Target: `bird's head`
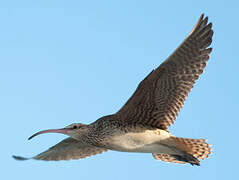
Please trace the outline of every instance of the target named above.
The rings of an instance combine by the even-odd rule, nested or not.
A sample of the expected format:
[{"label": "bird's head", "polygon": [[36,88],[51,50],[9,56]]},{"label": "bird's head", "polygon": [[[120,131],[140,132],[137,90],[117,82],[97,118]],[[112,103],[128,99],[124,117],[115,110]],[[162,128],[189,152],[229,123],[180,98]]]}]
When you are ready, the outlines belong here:
[{"label": "bird's head", "polygon": [[79,138],[81,134],[86,132],[88,126],[84,124],[78,123],[74,123],[72,124],[67,126],[63,128],[57,129],[51,129],[40,131],[34,134],[27,139],[29,140],[38,135],[48,133],[59,133],[64,134],[70,136],[74,138],[75,137],[76,139],[79,135]]}]

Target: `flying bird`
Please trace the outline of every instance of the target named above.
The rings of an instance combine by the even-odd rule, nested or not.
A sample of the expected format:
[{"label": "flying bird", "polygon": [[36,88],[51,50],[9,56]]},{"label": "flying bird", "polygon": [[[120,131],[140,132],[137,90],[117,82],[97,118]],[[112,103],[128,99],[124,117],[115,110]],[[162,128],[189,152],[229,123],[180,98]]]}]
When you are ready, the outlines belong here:
[{"label": "flying bird", "polygon": [[41,131],[36,133],[29,138],[30,139],[40,134],[47,133],[60,133],[70,136],[47,150],[31,158],[27,158],[19,156],[12,156],[18,160],[24,160],[31,159],[51,161],[66,160],[83,158],[110,150],[125,152],[151,153],[155,159],[167,162],[196,165],[200,165],[200,160],[208,157],[211,152],[210,146],[205,139],[195,139],[176,137],[169,132],[168,127],[173,124],[189,93],[193,87],[196,81],[203,72],[212,50],[209,46],[211,45],[213,36],[212,23],[208,23],[208,17],[204,18],[204,14],[202,14],[193,29],[177,49],[159,66],[150,73],[138,86],[136,90],[123,107],[117,113],[102,117],[90,124],[75,123],[60,129],[53,129]]}]

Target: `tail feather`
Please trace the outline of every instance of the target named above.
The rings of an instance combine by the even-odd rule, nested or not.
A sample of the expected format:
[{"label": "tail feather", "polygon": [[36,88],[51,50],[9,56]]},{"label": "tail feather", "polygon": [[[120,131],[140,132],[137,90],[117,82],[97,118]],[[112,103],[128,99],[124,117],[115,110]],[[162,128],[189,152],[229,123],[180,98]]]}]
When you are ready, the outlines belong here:
[{"label": "tail feather", "polygon": [[179,155],[174,154],[170,155],[171,154],[157,153],[158,154],[154,153],[153,153],[153,157],[158,160],[159,160],[172,163],[179,163],[181,164],[190,163],[191,165],[195,165],[200,166],[200,161],[196,158],[193,156],[189,154]]},{"label": "tail feather", "polygon": [[186,162],[181,160],[177,160],[179,159],[175,156],[169,154],[159,153],[155,154],[157,153],[154,153],[152,154],[155,159],[158,160],[159,160],[171,163],[176,163],[185,164]]},{"label": "tail feather", "polygon": [[[200,165],[200,163],[199,159],[209,158],[208,157],[211,152],[211,149],[209,144],[208,143],[207,144],[205,139],[195,139],[183,138],[173,137],[172,135],[171,140],[172,140],[170,144],[175,148],[177,149],[176,153],[174,154],[154,153],[153,152],[153,157],[158,160],[161,160],[166,162],[179,163],[186,164],[184,163],[189,163],[192,165]],[[178,154],[177,152],[178,150]]]},{"label": "tail feather", "polygon": [[205,139],[191,139],[187,138],[171,137],[174,141],[176,143],[176,147],[178,148],[182,151],[195,157],[196,158],[202,159],[202,160],[209,157],[210,152],[211,154],[211,149],[209,144],[208,143],[207,144]]},{"label": "tail feather", "polygon": [[185,155],[170,155],[179,161],[190,163],[191,165],[195,165],[200,166],[200,161],[192,155],[188,154],[183,154]]}]

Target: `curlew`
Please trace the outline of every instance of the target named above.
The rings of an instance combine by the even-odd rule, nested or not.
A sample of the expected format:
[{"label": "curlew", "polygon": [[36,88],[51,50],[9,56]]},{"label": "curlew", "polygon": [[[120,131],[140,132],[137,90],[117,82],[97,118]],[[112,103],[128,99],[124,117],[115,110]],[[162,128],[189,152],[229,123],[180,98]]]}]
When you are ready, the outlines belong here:
[{"label": "curlew", "polygon": [[61,133],[69,136],[69,137],[45,151],[31,158],[26,158],[19,156],[12,156],[18,160],[24,160],[31,159],[52,161],[76,159],[83,158],[110,150],[125,152],[151,153],[155,159],[169,162],[196,165],[200,165],[200,159],[207,158],[211,151],[209,144],[207,144],[205,139],[197,139],[183,138],[174,136],[168,131],[168,127],[173,124],[188,95],[196,81],[203,72],[212,50],[209,46],[211,45],[213,33],[212,27],[212,23],[208,23],[208,18],[202,14],[193,29],[179,47],[158,67],[154,70],[140,83],[132,96],[120,110],[114,114],[102,117],[88,125],[79,123],[73,124],[60,129],[53,129],[41,131],[32,135],[29,139],[44,133]]}]

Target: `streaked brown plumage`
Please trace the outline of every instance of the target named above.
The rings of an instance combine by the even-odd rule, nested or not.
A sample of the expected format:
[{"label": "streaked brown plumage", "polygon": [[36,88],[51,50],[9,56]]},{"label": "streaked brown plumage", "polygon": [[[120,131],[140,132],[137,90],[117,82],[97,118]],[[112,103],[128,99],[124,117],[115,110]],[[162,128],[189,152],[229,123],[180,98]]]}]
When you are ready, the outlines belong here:
[{"label": "streaked brown plumage", "polygon": [[[208,17],[204,18],[202,14],[191,32],[183,42],[174,52],[171,56],[156,69],[151,72],[140,84],[132,96],[122,108],[115,114],[103,117],[88,125],[80,124],[73,124],[61,129],[48,130],[39,132],[30,137],[30,139],[35,136],[43,133],[52,132],[56,132],[69,135],[70,137],[57,144],[46,151],[32,158],[34,159],[45,160],[64,160],[84,158],[93,155],[109,150],[113,150],[127,152],[137,152],[152,153],[155,159],[168,162],[181,163],[189,163],[193,165],[200,165],[199,159],[207,158],[211,151],[211,149],[204,139],[197,139],[179,138],[172,135],[168,132],[168,127],[173,124],[186,98],[193,86],[195,82],[203,71],[209,58],[212,48],[208,48],[211,44],[213,35],[212,24],[208,22]],[[28,159],[14,155],[14,159],[23,160]]]},{"label": "streaked brown plumage", "polygon": [[173,124],[188,94],[192,88],[195,82],[203,71],[209,58],[209,55],[213,48],[206,48],[211,44],[213,32],[211,28],[212,24],[211,23],[207,24],[208,18],[203,19],[203,15],[202,15],[192,31],[179,47],[175,50],[173,54],[155,70],[152,71],[139,85],[135,93],[122,108],[117,114],[123,119],[129,121],[129,118],[132,123],[140,122],[166,130],[169,126]]}]

